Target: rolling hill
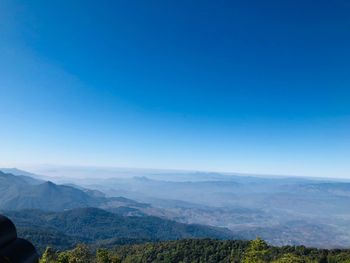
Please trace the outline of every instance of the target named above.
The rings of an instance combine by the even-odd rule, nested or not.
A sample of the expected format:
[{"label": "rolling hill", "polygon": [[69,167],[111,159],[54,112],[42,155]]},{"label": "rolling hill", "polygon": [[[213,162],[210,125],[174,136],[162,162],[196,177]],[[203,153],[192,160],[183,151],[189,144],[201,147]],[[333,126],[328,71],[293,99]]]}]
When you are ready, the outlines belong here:
[{"label": "rolling hill", "polygon": [[56,248],[65,249],[70,248],[78,243],[84,243],[97,245],[110,246],[118,244],[141,243],[148,241],[175,240],[186,238],[206,238],[229,239],[234,237],[228,229],[222,228],[191,224],[184,224],[173,221],[150,216],[136,217],[129,216],[129,217],[119,215],[97,208],[80,208],[61,212],[46,212],[38,210],[4,211],[1,212],[7,216],[16,224],[20,236],[31,240],[41,252],[47,245],[51,245]]}]

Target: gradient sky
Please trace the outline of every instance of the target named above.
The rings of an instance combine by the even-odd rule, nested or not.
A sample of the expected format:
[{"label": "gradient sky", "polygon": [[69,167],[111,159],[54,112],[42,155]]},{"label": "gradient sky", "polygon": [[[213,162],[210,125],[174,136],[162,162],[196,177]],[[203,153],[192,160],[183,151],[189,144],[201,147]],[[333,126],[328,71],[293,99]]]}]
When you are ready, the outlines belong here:
[{"label": "gradient sky", "polygon": [[46,164],[85,165],[223,171],[255,173],[337,177],[350,177],[350,1],[325,1],[204,1],[128,1],[18,1],[2,0],[0,7],[0,166],[25,166]]}]

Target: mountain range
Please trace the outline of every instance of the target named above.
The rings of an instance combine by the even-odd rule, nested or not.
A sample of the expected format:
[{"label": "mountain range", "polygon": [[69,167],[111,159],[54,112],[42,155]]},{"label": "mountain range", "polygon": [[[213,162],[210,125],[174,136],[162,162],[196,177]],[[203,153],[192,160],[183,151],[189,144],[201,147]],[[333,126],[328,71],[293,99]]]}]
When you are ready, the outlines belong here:
[{"label": "mountain range", "polygon": [[[127,219],[134,218],[154,220],[166,220],[187,225],[199,225],[224,231],[225,235],[213,235],[206,231],[209,237],[220,237],[225,238],[229,236],[251,239],[261,237],[273,245],[304,245],[322,248],[350,247],[350,183],[344,181],[318,180],[307,178],[279,177],[233,176],[205,173],[202,179],[194,180],[200,173],[178,175],[175,181],[162,179],[160,173],[153,179],[146,176],[101,178],[71,178],[70,180],[53,177],[54,182],[46,181],[48,177],[43,177],[12,169],[16,175],[0,172],[0,191],[4,194],[0,195],[0,209],[7,212],[12,211],[20,212],[24,209],[36,209],[46,213],[56,213],[71,212],[77,209],[94,207]],[[35,227],[40,233],[33,231],[33,225],[28,223],[22,226],[33,236],[43,236],[45,232],[41,228]],[[67,244],[72,244],[76,237],[72,238],[71,233],[59,232],[61,237],[67,237]],[[50,226],[53,238],[58,230]],[[150,239],[141,235],[140,239]],[[176,238],[173,234],[169,239]]]},{"label": "mountain range", "polygon": [[62,211],[76,208],[89,207],[117,208],[122,206],[137,207],[146,207],[149,206],[123,197],[111,197],[107,198],[102,192],[98,191],[70,185],[62,185],[56,184],[50,181],[46,181],[30,177],[26,175],[14,175],[0,171],[0,209],[7,210],[34,209],[49,211]]},{"label": "mountain range", "polygon": [[[107,197],[99,191],[56,184],[52,182],[39,180],[26,176],[9,174],[0,171],[0,207],[1,213],[9,217],[16,225],[21,236],[31,240],[41,252],[48,244],[57,248],[68,249],[79,243],[87,243],[97,245],[111,246],[116,244],[141,243],[148,241],[171,240],[186,238],[202,238],[207,237],[223,239],[233,238],[231,231],[224,228],[194,224],[187,224],[149,215],[143,211],[152,211],[152,207],[148,204],[141,203],[122,197]],[[113,212],[109,212],[97,207],[102,207]]]}]

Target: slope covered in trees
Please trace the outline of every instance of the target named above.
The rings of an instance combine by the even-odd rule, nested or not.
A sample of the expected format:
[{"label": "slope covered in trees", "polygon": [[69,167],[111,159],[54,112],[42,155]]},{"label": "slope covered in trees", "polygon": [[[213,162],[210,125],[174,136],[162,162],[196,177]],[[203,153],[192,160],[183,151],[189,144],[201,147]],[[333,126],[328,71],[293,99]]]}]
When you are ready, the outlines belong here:
[{"label": "slope covered in trees", "polygon": [[143,245],[132,245],[120,246],[114,249],[109,250],[100,248],[94,251],[86,245],[79,245],[72,250],[59,252],[51,248],[47,248],[42,257],[41,263],[76,263],[80,262],[93,263],[144,263],[148,262],[167,263],[177,262],[188,263],[245,263],[350,263],[350,250],[332,250],[308,248],[301,246],[293,246],[277,247],[269,246],[265,241],[258,239],[251,241],[223,241],[208,239],[184,239],[184,240],[142,244]]},{"label": "slope covered in trees", "polygon": [[185,238],[208,238],[229,239],[234,237],[228,229],[206,226],[180,223],[173,221],[150,216],[134,217],[128,217],[119,215],[97,208],[80,208],[61,212],[46,212],[37,210],[11,211],[3,213],[7,216],[16,224],[20,236],[32,241],[41,252],[47,245],[51,245],[59,249],[68,249],[79,243],[83,243],[92,244],[96,246],[105,246],[109,247],[122,244],[128,244],[143,243],[147,241],[152,241],[173,240]]}]

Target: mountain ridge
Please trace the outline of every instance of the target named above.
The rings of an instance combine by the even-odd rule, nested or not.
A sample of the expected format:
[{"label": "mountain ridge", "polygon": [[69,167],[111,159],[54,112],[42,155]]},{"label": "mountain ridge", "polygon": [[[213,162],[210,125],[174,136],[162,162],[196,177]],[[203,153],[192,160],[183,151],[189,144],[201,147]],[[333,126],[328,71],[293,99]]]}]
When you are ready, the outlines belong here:
[{"label": "mountain ridge", "polygon": [[38,181],[34,178],[30,181],[27,176],[14,175],[0,171],[0,190],[2,194],[0,196],[0,209],[10,210],[27,209],[37,209],[57,211],[83,207],[98,207],[109,204],[114,201],[118,200],[118,206],[125,204],[142,205],[137,202],[128,198],[117,197],[107,198],[102,193],[95,190],[85,189],[80,189],[66,185],[59,185],[49,181]]}]

